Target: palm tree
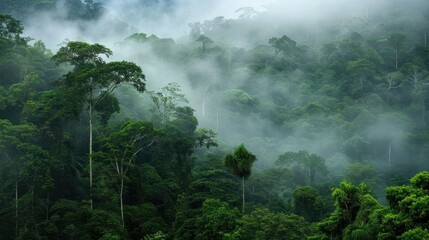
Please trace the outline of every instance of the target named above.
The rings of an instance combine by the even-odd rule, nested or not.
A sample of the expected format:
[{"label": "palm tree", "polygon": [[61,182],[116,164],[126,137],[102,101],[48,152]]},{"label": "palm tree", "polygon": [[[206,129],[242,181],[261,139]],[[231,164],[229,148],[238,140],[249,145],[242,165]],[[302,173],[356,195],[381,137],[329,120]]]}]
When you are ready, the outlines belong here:
[{"label": "palm tree", "polygon": [[202,52],[205,53],[206,51],[207,45],[214,42],[212,41],[214,40],[212,40],[208,37],[204,35],[199,35],[201,36],[197,39],[195,40],[202,43]]},{"label": "palm tree", "polygon": [[232,154],[228,154],[224,159],[223,164],[232,170],[233,175],[240,177],[242,180],[242,212],[244,215],[245,207],[245,200],[244,189],[245,179],[251,175],[251,169],[253,164],[256,160],[256,156],[254,155],[245,148],[243,144],[240,144],[235,150]]}]

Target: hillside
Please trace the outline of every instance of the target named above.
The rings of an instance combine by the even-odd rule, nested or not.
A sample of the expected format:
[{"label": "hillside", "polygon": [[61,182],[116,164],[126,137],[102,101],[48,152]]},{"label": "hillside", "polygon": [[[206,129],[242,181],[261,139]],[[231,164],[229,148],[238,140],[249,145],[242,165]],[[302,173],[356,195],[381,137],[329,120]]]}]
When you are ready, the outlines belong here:
[{"label": "hillside", "polygon": [[[0,1],[0,218],[0,239],[346,239],[429,239],[429,160],[429,45],[429,2],[417,0],[367,1],[351,4],[340,1],[303,2],[295,1],[273,1],[263,7],[244,6],[235,10],[228,9],[223,1],[206,3],[171,1],[4,1]],[[212,12],[225,11],[226,15],[184,23],[197,18],[211,6]]]}]

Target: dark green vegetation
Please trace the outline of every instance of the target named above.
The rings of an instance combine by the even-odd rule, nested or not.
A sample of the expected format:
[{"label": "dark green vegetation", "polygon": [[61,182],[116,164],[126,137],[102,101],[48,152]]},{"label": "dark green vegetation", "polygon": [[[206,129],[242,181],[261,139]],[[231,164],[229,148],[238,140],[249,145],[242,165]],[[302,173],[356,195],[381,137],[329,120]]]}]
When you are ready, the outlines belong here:
[{"label": "dark green vegetation", "polygon": [[[117,51],[100,44],[72,41],[64,43],[54,54],[40,41],[34,41],[23,35],[24,25],[9,14],[0,16],[0,239],[302,239],[429,239],[429,47],[427,43],[429,12],[391,7],[364,17],[320,27],[315,33],[326,31],[317,38],[295,30],[269,35],[257,22],[266,20],[268,13],[253,13],[248,8],[238,20],[219,18],[190,25],[190,36],[179,42],[142,33],[126,36]],[[53,8],[56,1],[0,1],[0,9],[17,17],[28,12]],[[96,19],[102,8],[91,1],[68,1],[69,18],[84,21]],[[145,62],[151,65],[151,58],[161,63],[158,67],[182,69],[169,76],[171,81],[158,90],[151,90],[149,86],[158,80],[145,76]],[[174,77],[186,76],[190,91],[184,93]],[[136,61],[108,61],[118,52]],[[238,33],[249,38],[245,43],[234,42]],[[290,25],[279,23],[278,29],[289,29]]]}]

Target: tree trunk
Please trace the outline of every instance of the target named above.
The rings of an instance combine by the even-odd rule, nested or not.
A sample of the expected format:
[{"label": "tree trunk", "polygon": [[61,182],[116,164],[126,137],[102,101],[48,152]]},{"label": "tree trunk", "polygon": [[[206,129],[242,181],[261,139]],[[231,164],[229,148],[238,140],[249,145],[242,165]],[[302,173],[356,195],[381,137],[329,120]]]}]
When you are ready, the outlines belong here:
[{"label": "tree trunk", "polygon": [[245,192],[244,194],[245,180],[243,175],[242,180],[242,214],[244,214],[245,210]]},{"label": "tree trunk", "polygon": [[92,150],[93,138],[92,113],[92,103],[90,103],[89,106],[89,112],[88,110],[89,118],[89,132],[90,130],[89,137],[89,167],[90,185],[90,206],[92,210],[93,208],[92,189],[93,180],[92,171]]},{"label": "tree trunk", "polygon": [[122,174],[121,178],[120,193],[120,206],[121,214],[122,226],[123,230],[125,228],[124,219],[124,212],[123,197],[124,181],[124,177]]},{"label": "tree trunk", "polygon": [[18,237],[18,182],[16,178],[15,185],[15,239],[19,238]]},{"label": "tree trunk", "polygon": [[395,49],[395,65],[397,71],[398,68],[398,49]]},{"label": "tree trunk", "polygon": [[219,133],[219,102],[217,106],[216,121],[216,131],[218,135]]},{"label": "tree trunk", "polygon": [[310,185],[312,185],[314,183],[315,173],[314,171],[310,169],[309,171],[310,179]]},{"label": "tree trunk", "polygon": [[389,165],[391,165],[391,157],[392,143],[390,143],[389,146],[388,161]]}]

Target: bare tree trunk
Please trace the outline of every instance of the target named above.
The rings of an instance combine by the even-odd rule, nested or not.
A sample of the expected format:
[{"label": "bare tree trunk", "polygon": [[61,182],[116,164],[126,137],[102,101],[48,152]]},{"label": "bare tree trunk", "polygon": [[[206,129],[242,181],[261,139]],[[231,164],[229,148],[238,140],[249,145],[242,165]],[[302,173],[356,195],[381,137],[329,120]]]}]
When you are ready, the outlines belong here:
[{"label": "bare tree trunk", "polygon": [[18,182],[16,178],[15,185],[15,239],[17,239],[18,235]]},{"label": "bare tree trunk", "polygon": [[245,192],[244,194],[245,180],[243,175],[242,180],[242,214],[244,214],[245,210]]},{"label": "bare tree trunk", "polygon": [[398,49],[395,49],[395,65],[397,71],[398,68]]},{"label": "bare tree trunk", "polygon": [[358,154],[357,151],[358,153],[358,148],[356,143],[355,145],[355,159],[356,163],[358,160],[358,156],[357,158]]},{"label": "bare tree trunk", "polygon": [[89,167],[90,185],[90,206],[92,210],[93,208],[92,189],[93,180],[92,171],[92,155],[93,147],[92,149],[93,138],[92,113],[92,103],[90,103],[89,106],[89,112],[88,110],[89,116],[89,132],[90,130],[89,137]]},{"label": "bare tree trunk", "polygon": [[389,146],[388,161],[389,165],[391,165],[391,155],[392,143],[390,143]]},{"label": "bare tree trunk", "polygon": [[124,219],[124,212],[123,197],[124,181],[124,177],[122,174],[121,178],[120,195],[120,206],[121,214],[122,226],[123,230],[125,228]]},{"label": "bare tree trunk", "polygon": [[48,221],[49,217],[49,192],[47,192],[46,205],[46,221]]},{"label": "bare tree trunk", "polygon": [[218,102],[216,117],[216,132],[219,133],[219,104]]}]

